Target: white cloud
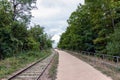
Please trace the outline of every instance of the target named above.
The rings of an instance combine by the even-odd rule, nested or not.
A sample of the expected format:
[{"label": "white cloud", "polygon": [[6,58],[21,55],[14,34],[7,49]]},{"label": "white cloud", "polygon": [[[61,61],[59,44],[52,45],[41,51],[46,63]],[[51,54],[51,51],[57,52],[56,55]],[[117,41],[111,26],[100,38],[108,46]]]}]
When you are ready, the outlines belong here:
[{"label": "white cloud", "polygon": [[58,35],[54,35],[52,38],[52,40],[57,40],[55,41],[59,42],[60,36]]},{"label": "white cloud", "polygon": [[53,16],[58,15],[56,14],[60,13],[60,9],[58,8],[47,8],[41,7],[41,8],[37,10],[33,10],[32,12],[32,16],[33,15],[38,18],[43,19],[51,18]]},{"label": "white cloud", "polygon": [[37,24],[41,24],[40,25],[45,27],[45,32],[49,34],[54,35],[52,39],[55,40],[55,43],[54,45],[55,47],[60,38],[60,36],[65,30],[68,25],[67,22],[67,18],[68,20],[70,15],[74,10],[75,12],[75,10],[79,4],[80,3],[82,3],[83,5],[84,1],[85,0],[37,0],[37,5],[38,9],[36,10],[32,10],[32,16],[33,14],[34,18],[32,18],[32,23],[35,24],[33,23]]},{"label": "white cloud", "polygon": [[59,42],[60,38],[60,36],[58,35],[54,35],[52,38],[53,41],[54,39],[55,43],[54,42],[53,47],[56,47],[58,42]]}]

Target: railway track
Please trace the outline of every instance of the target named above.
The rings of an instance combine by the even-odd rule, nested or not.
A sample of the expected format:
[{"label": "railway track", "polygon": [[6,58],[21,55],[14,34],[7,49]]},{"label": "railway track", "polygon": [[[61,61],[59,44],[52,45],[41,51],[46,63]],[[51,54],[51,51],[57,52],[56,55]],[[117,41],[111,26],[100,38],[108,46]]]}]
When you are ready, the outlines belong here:
[{"label": "railway track", "polygon": [[8,78],[8,80],[42,80],[40,78],[45,71],[52,61],[56,53],[57,52],[53,51],[53,54],[52,54],[46,58],[42,60],[38,61],[35,63],[29,66],[16,74]]}]

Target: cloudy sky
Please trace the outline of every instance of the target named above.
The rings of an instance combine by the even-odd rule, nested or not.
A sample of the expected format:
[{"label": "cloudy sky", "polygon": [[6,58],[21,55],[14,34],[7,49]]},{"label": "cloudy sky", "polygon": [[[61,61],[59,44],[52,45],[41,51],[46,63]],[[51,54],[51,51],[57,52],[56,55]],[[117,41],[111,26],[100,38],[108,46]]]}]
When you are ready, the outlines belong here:
[{"label": "cloudy sky", "polygon": [[83,5],[84,1],[85,0],[37,0],[37,8],[39,9],[32,10],[32,14],[34,17],[32,19],[32,24],[38,24],[45,28],[45,32],[53,36],[52,40],[55,40],[54,46],[57,46],[55,45],[59,42],[60,36],[66,29],[67,25],[68,27],[67,21],[69,18],[69,17],[73,11],[75,11],[77,7],[80,4],[78,3],[82,3]]}]

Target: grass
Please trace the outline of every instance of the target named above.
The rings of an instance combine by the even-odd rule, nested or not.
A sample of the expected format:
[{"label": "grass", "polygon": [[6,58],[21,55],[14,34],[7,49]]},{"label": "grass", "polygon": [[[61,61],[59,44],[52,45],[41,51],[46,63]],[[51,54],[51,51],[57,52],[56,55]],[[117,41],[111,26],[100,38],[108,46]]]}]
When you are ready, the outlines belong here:
[{"label": "grass", "polygon": [[50,80],[55,80],[56,78],[57,68],[59,55],[57,54],[56,54],[51,65],[50,69],[49,70],[49,75],[48,73],[49,77],[50,78],[52,79]]},{"label": "grass", "polygon": [[7,58],[4,60],[0,61],[0,79],[4,78],[16,71],[22,68],[23,67],[27,66],[26,65],[38,60],[48,56],[52,53],[51,52],[50,50],[46,50],[44,51],[30,51],[22,53],[21,52],[18,56],[14,57]]},{"label": "grass", "polygon": [[[107,76],[110,76],[113,80],[120,80],[120,68],[115,68],[115,67],[106,64],[102,64],[102,62],[106,62],[106,60],[102,60],[103,59],[96,58],[91,56],[86,56],[86,55],[83,55],[78,53],[76,54],[74,52],[71,52],[69,51],[70,54],[72,54],[73,56],[76,56],[78,58],[86,62],[103,73],[103,74],[106,74]],[[107,63],[110,63],[113,64],[112,62],[109,61],[107,61]],[[94,60],[96,60],[94,61]],[[115,64],[114,65],[115,65]]]}]

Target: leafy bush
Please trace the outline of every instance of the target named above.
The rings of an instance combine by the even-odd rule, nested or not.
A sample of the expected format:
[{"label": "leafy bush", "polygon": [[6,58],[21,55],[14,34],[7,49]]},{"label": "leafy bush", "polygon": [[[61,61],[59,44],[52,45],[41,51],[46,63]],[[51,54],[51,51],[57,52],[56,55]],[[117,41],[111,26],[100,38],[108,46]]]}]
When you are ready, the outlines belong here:
[{"label": "leafy bush", "polygon": [[107,45],[106,47],[108,52],[108,54],[113,55],[120,56],[120,27],[118,28],[116,28],[114,33],[112,35],[111,33],[110,40]]}]

